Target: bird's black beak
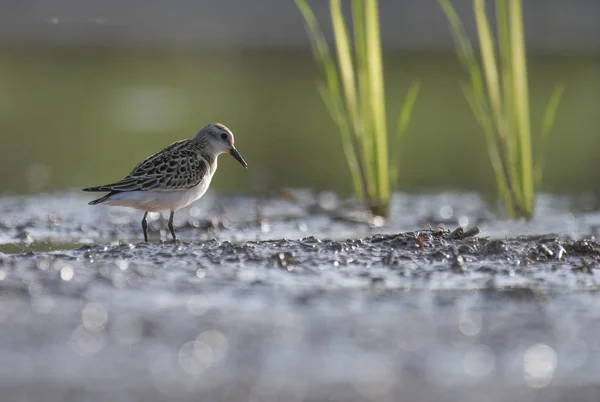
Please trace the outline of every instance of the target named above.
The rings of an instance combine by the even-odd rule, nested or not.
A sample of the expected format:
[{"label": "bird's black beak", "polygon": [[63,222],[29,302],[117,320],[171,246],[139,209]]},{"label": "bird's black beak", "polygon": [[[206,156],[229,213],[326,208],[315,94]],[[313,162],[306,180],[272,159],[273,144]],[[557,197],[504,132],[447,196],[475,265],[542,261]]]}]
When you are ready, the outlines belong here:
[{"label": "bird's black beak", "polygon": [[232,147],[230,150],[230,154],[239,162],[246,168],[249,166],[247,164],[239,152],[235,147]]}]

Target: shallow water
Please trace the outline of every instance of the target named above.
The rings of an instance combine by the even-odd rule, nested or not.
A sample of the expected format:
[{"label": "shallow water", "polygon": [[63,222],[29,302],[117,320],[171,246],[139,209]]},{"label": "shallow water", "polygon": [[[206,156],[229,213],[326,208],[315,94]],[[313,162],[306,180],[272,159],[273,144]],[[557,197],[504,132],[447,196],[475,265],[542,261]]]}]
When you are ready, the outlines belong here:
[{"label": "shallow water", "polygon": [[[499,221],[476,196],[445,193],[425,196],[395,195],[391,220],[384,223],[359,215],[353,205],[331,195],[292,190],[278,199],[225,198],[212,195],[176,215],[176,229],[181,242],[159,242],[158,235],[167,240],[166,222],[156,218],[150,223],[151,243],[141,243],[140,213],[120,208],[88,207],[80,194],[1,198],[0,236],[0,354],[12,364],[0,366],[0,386],[9,400],[162,400],[179,396],[180,400],[318,401],[325,400],[513,400],[596,400],[600,375],[600,307],[596,269],[600,260],[600,244],[594,239],[600,218],[588,201],[541,196],[537,216],[530,224]],[[481,233],[464,236],[455,230],[460,222],[466,231],[476,225]]]}]

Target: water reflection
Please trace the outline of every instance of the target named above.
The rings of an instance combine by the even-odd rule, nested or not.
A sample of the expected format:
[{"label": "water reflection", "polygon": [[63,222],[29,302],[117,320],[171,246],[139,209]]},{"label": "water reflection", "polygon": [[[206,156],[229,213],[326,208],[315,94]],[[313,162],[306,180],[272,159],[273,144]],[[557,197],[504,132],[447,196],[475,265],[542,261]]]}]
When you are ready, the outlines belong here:
[{"label": "water reflection", "polygon": [[525,353],[523,363],[525,381],[531,388],[541,388],[546,386],[552,381],[557,364],[557,355],[553,348],[544,344],[535,344],[528,349]]}]

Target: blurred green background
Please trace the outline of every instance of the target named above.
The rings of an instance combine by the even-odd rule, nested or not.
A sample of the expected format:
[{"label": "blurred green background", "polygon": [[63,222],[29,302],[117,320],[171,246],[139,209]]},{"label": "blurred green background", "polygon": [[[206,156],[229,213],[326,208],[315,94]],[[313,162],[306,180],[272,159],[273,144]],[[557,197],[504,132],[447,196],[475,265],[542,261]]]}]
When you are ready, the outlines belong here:
[{"label": "blurred green background", "polygon": [[[166,40],[159,43],[139,44],[84,42],[64,46],[58,41],[44,43],[31,39],[19,42],[3,40],[0,49],[0,194],[29,193],[77,189],[121,179],[142,159],[176,140],[192,137],[204,124],[220,120],[236,134],[236,145],[249,164],[247,172],[228,156],[222,156],[212,188],[222,193],[267,195],[287,186],[330,189],[348,196],[351,192],[350,180],[337,132],[314,86],[319,77],[303,29],[301,17],[290,0],[284,8],[294,21],[294,35],[304,38],[301,44],[259,46],[236,43],[216,46],[198,45],[179,46]],[[466,77],[455,58],[443,14],[438,9],[433,20],[446,44],[440,47],[386,44],[385,35],[396,37],[382,19],[388,112],[395,115],[412,80],[419,79],[422,85],[408,133],[400,148],[389,151],[400,163],[399,191],[459,189],[493,192],[495,185],[483,137],[458,86]],[[592,49],[576,50],[563,46],[556,49],[532,50],[529,62],[534,130],[539,129],[543,108],[556,82],[565,82],[566,89],[550,141],[542,191],[558,193],[578,193],[592,191],[600,195],[600,157],[600,53]],[[69,31],[69,38],[89,25],[83,24]],[[327,9],[321,8],[321,16],[327,24]],[[591,38],[594,45],[600,38]]]}]

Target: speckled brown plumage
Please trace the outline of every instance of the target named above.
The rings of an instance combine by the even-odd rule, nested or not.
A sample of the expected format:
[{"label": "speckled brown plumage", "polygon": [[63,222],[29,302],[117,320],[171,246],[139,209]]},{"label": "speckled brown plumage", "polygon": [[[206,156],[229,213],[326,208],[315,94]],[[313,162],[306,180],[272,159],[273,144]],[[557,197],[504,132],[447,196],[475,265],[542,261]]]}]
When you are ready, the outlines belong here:
[{"label": "speckled brown plumage", "polygon": [[84,191],[165,191],[187,189],[197,186],[209,171],[212,158],[208,155],[202,154],[202,149],[197,142],[190,140],[183,140],[172,144],[166,148],[152,155],[141,162],[123,179],[114,183],[84,189]]}]

